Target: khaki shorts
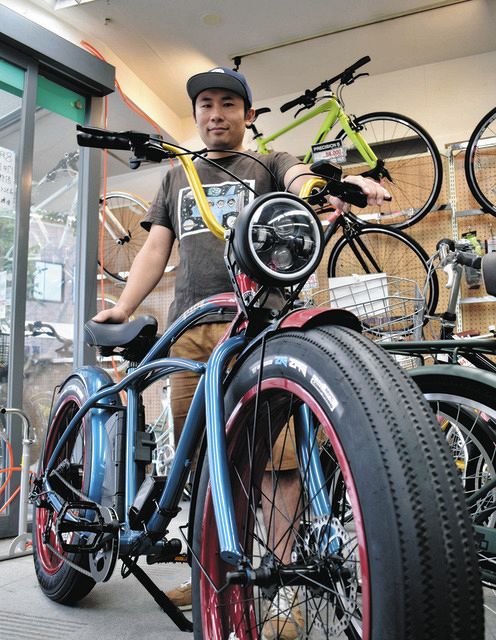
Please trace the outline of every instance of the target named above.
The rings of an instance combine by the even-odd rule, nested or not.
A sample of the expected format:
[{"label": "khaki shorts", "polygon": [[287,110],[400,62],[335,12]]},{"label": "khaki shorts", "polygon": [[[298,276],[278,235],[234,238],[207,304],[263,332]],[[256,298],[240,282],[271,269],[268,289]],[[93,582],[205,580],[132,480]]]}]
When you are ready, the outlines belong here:
[{"label": "khaki shorts", "polygon": [[[189,330],[179,338],[177,342],[171,347],[170,356],[186,358],[203,362],[207,361],[213,350],[228,328],[228,323],[204,323]],[[184,371],[171,375],[171,402],[174,421],[174,436],[176,444],[182,432],[186,416],[188,412],[194,392],[198,383],[198,375]],[[273,448],[273,463],[267,466],[267,470],[279,470],[283,471],[296,469],[298,466],[296,452],[294,448],[294,430],[292,422],[288,429],[283,429],[276,441]]]}]

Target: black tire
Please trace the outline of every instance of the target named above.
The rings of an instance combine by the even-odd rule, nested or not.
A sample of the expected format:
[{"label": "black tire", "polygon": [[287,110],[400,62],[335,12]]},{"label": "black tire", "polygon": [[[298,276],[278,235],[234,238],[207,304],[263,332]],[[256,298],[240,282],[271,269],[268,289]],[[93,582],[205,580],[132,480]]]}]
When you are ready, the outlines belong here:
[{"label": "black tire", "polygon": [[[33,518],[33,554],[36,575],[42,591],[51,599],[59,603],[73,604],[87,595],[95,585],[95,580],[73,568],[58,557],[44,543],[43,536],[49,517],[49,509],[35,508]],[[53,408],[40,462],[39,474],[43,472],[60,437],[70,420],[88,397],[87,389],[79,377],[70,377],[61,389]],[[67,459],[80,467],[79,475],[80,481],[76,488],[84,494],[88,488],[91,475],[91,459],[92,437],[89,419],[84,419],[80,426],[70,438],[60,455],[60,461]],[[48,533],[50,544],[56,548],[72,562],[88,570],[88,554],[65,553],[56,540],[53,521]]]},{"label": "black tire", "polygon": [[[379,159],[383,161],[389,177],[384,177],[384,185],[392,195],[392,202],[384,202],[380,209],[380,219],[371,221],[398,228],[406,228],[420,221],[433,207],[438,197],[442,184],[442,164],[439,152],[431,136],[418,124],[410,118],[390,112],[376,112],[357,117],[354,122],[360,129],[360,133]],[[345,174],[359,174],[370,169],[343,130],[337,136],[348,149],[346,162],[342,166]],[[378,213],[378,206],[362,209],[354,209],[354,214],[360,217]]]},{"label": "black tire", "polygon": [[117,282],[126,282],[129,271],[136,255],[144,243],[148,234],[141,224],[148,209],[146,203],[139,198],[127,193],[114,192],[106,194],[106,209],[103,208],[103,197],[100,198],[100,224],[103,224],[103,245],[99,249],[98,261],[106,275]]},{"label": "black tire", "polygon": [[[496,528],[496,497],[493,490],[486,494],[477,494],[485,485],[496,477],[496,374],[458,366],[437,365],[411,371],[411,375],[430,404],[446,437],[468,501],[470,513],[474,524],[491,528]],[[496,616],[494,612],[494,590],[496,586],[496,557],[489,555],[482,545],[479,551],[479,561],[485,588],[486,609],[488,633],[496,628]],[[494,635],[486,635],[488,639]]]},{"label": "black tire", "polygon": [[[324,477],[324,486],[332,486],[331,501],[336,507],[331,520],[316,516],[310,507],[309,490],[314,497],[322,493],[318,485],[307,488],[307,464],[301,457],[296,484],[300,501],[295,518],[283,517],[282,512],[293,512],[284,501],[278,503],[279,524],[283,540],[291,539],[291,560],[301,567],[291,613],[299,624],[300,637],[346,637],[373,640],[470,640],[481,640],[483,629],[481,591],[474,546],[463,497],[446,445],[438,429],[433,428],[431,413],[413,384],[375,344],[347,328],[331,326],[304,331],[296,330],[270,336],[264,348],[255,348],[235,369],[228,382],[225,397],[230,478],[242,549],[252,569],[264,568],[268,574],[263,587],[226,585],[226,572],[235,569],[221,561],[207,466],[203,466],[194,531],[193,589],[193,615],[196,638],[260,637],[262,626],[269,623],[266,612],[281,585],[284,565],[272,551],[280,541],[262,523],[259,506],[264,476],[266,522],[273,522],[273,490],[285,475],[273,460],[274,473],[264,474],[275,439],[303,403],[311,409],[312,423],[320,425],[334,453],[335,483]],[[304,587],[301,583],[302,565],[319,568]],[[328,536],[330,523],[335,537]],[[284,442],[293,445],[291,435]]]},{"label": "black tire", "polygon": [[405,233],[400,231],[379,225],[366,225],[345,221],[342,227],[344,233],[336,242],[330,252],[328,260],[327,273],[328,277],[349,276],[353,274],[375,273],[382,272],[389,276],[406,277],[416,282],[420,292],[423,292],[427,277],[429,277],[425,294],[427,315],[433,314],[437,306],[439,295],[439,285],[436,271],[429,271],[428,261],[429,257],[419,243]]},{"label": "black tire", "polygon": [[[495,177],[496,165],[495,153],[496,139],[496,107],[485,115],[472,132],[465,154],[465,176],[471,192],[478,203],[485,212],[496,215],[496,193],[495,189],[496,183]],[[488,145],[487,138],[493,138],[493,143]]]}]

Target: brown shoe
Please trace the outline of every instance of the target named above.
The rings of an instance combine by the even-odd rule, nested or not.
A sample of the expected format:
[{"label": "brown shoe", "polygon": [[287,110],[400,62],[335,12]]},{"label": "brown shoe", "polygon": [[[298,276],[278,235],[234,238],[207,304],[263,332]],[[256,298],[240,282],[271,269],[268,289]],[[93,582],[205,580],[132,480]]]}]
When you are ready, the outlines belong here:
[{"label": "brown shoe", "polygon": [[304,620],[298,605],[295,591],[290,587],[282,587],[278,591],[267,611],[262,631],[262,636],[263,640],[295,640],[302,634],[304,625]]},{"label": "brown shoe", "polygon": [[191,610],[192,606],[192,590],[191,579],[189,579],[177,587],[165,592],[165,594],[179,609],[184,610]]}]

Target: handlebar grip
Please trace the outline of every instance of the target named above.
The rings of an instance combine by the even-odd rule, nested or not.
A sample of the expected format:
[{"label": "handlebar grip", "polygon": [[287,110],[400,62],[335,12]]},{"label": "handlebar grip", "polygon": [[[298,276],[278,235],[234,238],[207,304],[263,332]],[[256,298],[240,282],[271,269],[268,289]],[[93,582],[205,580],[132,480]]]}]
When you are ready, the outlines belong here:
[{"label": "handlebar grip", "polygon": [[280,107],[280,111],[284,113],[292,108],[301,104],[301,97],[292,100],[284,104]]},{"label": "handlebar grip", "polygon": [[481,265],[482,257],[477,255],[473,253],[457,252],[456,258],[456,262],[465,266],[474,268],[475,269],[480,269]]},{"label": "handlebar grip", "polygon": [[367,197],[357,185],[351,183],[343,182],[339,182],[340,188],[336,190],[341,192],[339,193],[334,193],[330,191],[331,194],[336,195],[346,202],[353,205],[363,208],[367,206]]},{"label": "handlebar grip", "polygon": [[347,69],[347,71],[354,71],[371,61],[370,55],[369,57],[368,55],[363,57],[356,62]]},{"label": "handlebar grip", "polygon": [[96,135],[89,133],[77,133],[77,141],[79,146],[96,148],[122,150],[130,150],[131,147],[129,139],[123,136],[119,136],[118,134],[110,135]]}]

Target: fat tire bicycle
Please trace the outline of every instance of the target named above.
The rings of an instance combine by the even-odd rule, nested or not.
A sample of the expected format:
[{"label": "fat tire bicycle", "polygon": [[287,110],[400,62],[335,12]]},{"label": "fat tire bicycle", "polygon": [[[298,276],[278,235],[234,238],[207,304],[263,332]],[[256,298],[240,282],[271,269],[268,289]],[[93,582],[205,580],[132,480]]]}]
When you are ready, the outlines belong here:
[{"label": "fat tire bicycle", "polygon": [[[340,161],[345,173],[366,175],[383,182],[393,197],[391,202],[384,202],[379,211],[374,207],[355,214],[363,220],[372,221],[400,229],[408,227],[418,222],[432,210],[442,187],[442,164],[439,152],[431,136],[415,121],[405,116],[390,112],[376,112],[356,117],[345,112],[342,94],[344,87],[352,84],[359,78],[369,74],[355,72],[370,61],[370,57],[366,56],[335,76],[281,106],[282,113],[299,106],[294,122],[267,136],[260,133],[254,123],[251,127],[259,153],[269,153],[270,143],[302,124],[321,114],[327,114],[303,160],[306,164],[312,160],[313,152],[333,145],[334,159]],[[256,109],[257,116],[271,110],[267,108]],[[337,121],[342,128],[331,133]],[[330,89],[334,83],[339,83],[335,93]],[[299,118],[300,111],[310,110]],[[327,142],[329,134],[333,135],[333,140]],[[319,100],[322,104],[315,106]]]},{"label": "fat tire bicycle", "polygon": [[[63,383],[55,400],[38,476],[33,486],[35,568],[41,588],[52,601],[73,604],[110,577],[119,558],[126,574],[133,573],[182,630],[192,629],[191,624],[137,564],[138,556],[146,556],[148,563],[175,561],[181,551],[181,541],[167,537],[167,526],[177,514],[192,457],[202,440],[198,470],[194,480],[186,545],[193,572],[193,623],[195,638],[255,638],[279,628],[269,609],[280,589],[290,589],[294,596],[286,616],[300,609],[299,637],[357,637],[366,640],[479,640],[483,629],[479,576],[463,496],[444,440],[411,380],[375,344],[360,335],[358,320],[346,310],[302,309],[297,302],[297,295],[323,253],[322,231],[312,208],[294,195],[277,193],[258,197],[240,213],[235,228],[228,233],[226,261],[235,293],[211,297],[184,313],[157,341],[155,320],[145,316],[124,325],[87,324],[88,340],[102,348],[121,348],[133,366],[117,385],[99,367],[80,367]],[[202,373],[168,477],[145,476],[152,449],[145,427],[141,393],[147,386],[178,369]],[[225,230],[213,224],[201,185],[195,178],[194,165],[182,149],[145,134],[80,128],[79,144],[133,150],[137,158],[154,160],[173,154],[181,160],[206,223],[222,238]],[[167,356],[171,344],[187,328],[208,314],[237,310],[238,315],[206,364]],[[273,444],[282,433],[284,444],[297,452],[296,503],[285,500],[280,462],[273,457]],[[283,246],[297,262],[293,275],[278,272],[268,257]],[[317,433],[321,431],[334,464],[322,468]],[[127,393],[127,405],[120,403],[120,392]]]},{"label": "fat tire bicycle", "polygon": [[[441,263],[452,267],[452,295],[448,305],[448,310],[441,318],[441,339],[407,343],[384,343],[382,347],[391,353],[404,356],[408,355],[435,363],[411,369],[409,373],[424,395],[436,416],[440,430],[444,434],[464,490],[476,537],[486,610],[486,640],[495,638],[496,618],[494,614],[494,594],[496,586],[496,504],[495,499],[496,473],[496,375],[493,357],[496,353],[496,340],[492,337],[453,339],[453,324],[456,319],[451,303],[456,299],[463,265],[474,266],[474,261],[477,257],[458,250],[451,241],[443,240],[438,244]],[[492,277],[485,280],[488,293],[495,295],[496,255],[490,254],[482,259],[482,273],[492,270]]]},{"label": "fat tire bicycle", "polygon": [[485,115],[477,125],[470,136],[465,155],[464,166],[467,183],[472,194],[484,212],[496,215],[496,181],[495,176],[496,162],[495,158],[496,150],[496,107]]}]

